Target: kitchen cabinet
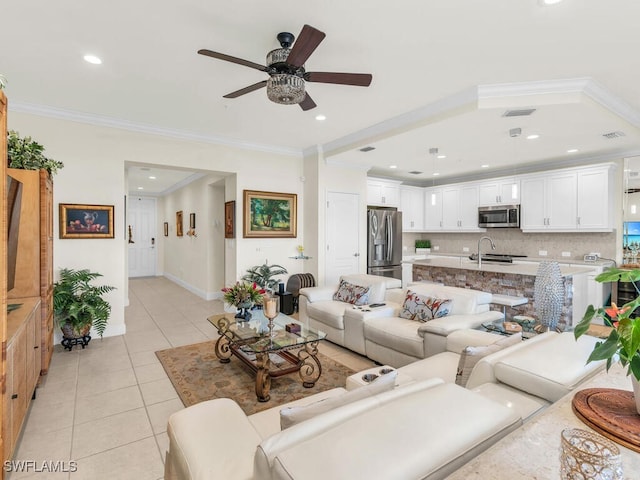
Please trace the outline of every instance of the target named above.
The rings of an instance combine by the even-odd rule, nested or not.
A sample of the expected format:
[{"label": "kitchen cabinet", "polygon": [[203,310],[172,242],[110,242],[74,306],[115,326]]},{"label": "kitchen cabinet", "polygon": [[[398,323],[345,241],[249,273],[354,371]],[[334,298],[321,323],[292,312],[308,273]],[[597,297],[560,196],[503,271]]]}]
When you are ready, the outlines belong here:
[{"label": "kitchen cabinet", "polygon": [[581,231],[612,231],[613,227],[613,202],[611,197],[613,190],[613,177],[610,173],[610,168],[606,167],[600,167],[598,168],[588,168],[578,171],[577,176],[577,229]]},{"label": "kitchen cabinet", "polygon": [[424,227],[424,201],[425,203],[423,187],[400,186],[400,209],[402,212],[403,231],[423,231]]},{"label": "kitchen cabinet", "polygon": [[443,188],[426,188],[424,191],[424,208],[425,212],[424,227],[425,231],[441,231],[443,226]]},{"label": "kitchen cabinet", "polygon": [[520,203],[520,180],[513,178],[502,178],[480,183],[478,187],[479,189],[479,206],[512,205],[516,205]]},{"label": "kitchen cabinet", "polygon": [[442,229],[446,231],[485,231],[483,229],[478,228],[478,186],[474,184],[463,184],[443,188],[442,195],[443,212],[442,217]]},{"label": "kitchen cabinet", "polygon": [[390,181],[369,179],[367,182],[367,204],[371,206],[379,206],[398,207],[400,203],[400,182],[396,182]]},{"label": "kitchen cabinet", "polygon": [[573,171],[523,178],[521,182],[521,230],[526,231],[570,231],[576,229],[577,221],[577,174]]}]

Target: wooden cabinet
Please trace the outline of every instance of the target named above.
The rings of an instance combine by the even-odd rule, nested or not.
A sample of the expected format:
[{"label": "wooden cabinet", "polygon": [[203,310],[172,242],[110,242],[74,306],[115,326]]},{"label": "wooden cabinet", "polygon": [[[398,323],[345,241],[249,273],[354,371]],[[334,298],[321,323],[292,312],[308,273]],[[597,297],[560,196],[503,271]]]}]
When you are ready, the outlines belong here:
[{"label": "wooden cabinet", "polygon": [[479,183],[479,206],[512,205],[520,204],[520,183],[518,179],[514,178],[501,178],[485,182]]},{"label": "wooden cabinet", "polygon": [[41,368],[40,339],[41,323],[40,296],[36,297],[12,299],[10,303],[22,304],[19,308],[11,312],[7,317],[7,332],[8,336],[6,354],[6,389],[3,396],[4,410],[3,414],[4,440],[4,458],[9,459],[12,455],[23,424],[26,413],[37,384]]},{"label": "wooden cabinet", "polygon": [[400,188],[400,209],[402,213],[403,231],[423,231],[424,227],[424,218],[425,214],[424,205],[424,189],[420,187],[402,186]]},{"label": "wooden cabinet", "polygon": [[[8,233],[7,218],[6,185],[7,155],[7,100],[5,94],[0,89],[0,180],[0,197],[1,201],[0,216],[0,343],[2,352],[6,352],[7,325],[7,237]],[[7,382],[6,377],[7,367],[6,356],[2,355],[0,359],[0,390],[3,394],[0,403],[0,417],[2,421],[2,427],[0,431],[0,452],[3,452],[3,461],[7,458],[4,454],[6,448],[7,406],[5,402]],[[4,479],[4,469],[0,469],[0,479]]]},{"label": "wooden cabinet", "polygon": [[53,350],[53,184],[46,170],[35,171],[9,168],[6,173],[22,183],[22,199],[20,211],[20,225],[18,241],[18,252],[16,260],[16,274],[14,288],[8,292],[8,299],[41,296],[42,316],[39,326],[39,338],[43,339],[40,349],[43,374],[47,372]]},{"label": "wooden cabinet", "polygon": [[395,207],[399,206],[400,200],[400,182],[369,179],[367,182],[367,204],[371,206],[382,206]]}]

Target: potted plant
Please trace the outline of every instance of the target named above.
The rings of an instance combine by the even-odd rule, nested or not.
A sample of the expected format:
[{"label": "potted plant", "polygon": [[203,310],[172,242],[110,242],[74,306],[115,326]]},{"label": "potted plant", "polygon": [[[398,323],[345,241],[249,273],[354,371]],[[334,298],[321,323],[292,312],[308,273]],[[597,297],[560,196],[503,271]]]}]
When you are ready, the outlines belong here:
[{"label": "potted plant", "polygon": [[606,360],[606,368],[609,369],[613,363],[619,362],[622,366],[627,368],[627,375],[631,375],[637,411],[640,415],[640,317],[631,318],[633,314],[640,305],[640,290],[635,282],[640,281],[640,269],[624,269],[612,268],[596,276],[596,281],[603,283],[608,282],[630,282],[636,290],[637,297],[619,308],[614,302],[611,306],[595,308],[592,304],[588,307],[583,318],[575,327],[574,334],[576,339],[587,332],[593,319],[602,319],[611,329],[608,338],[603,342],[597,342],[587,362],[602,360]]},{"label": "potted plant", "polygon": [[424,239],[426,240],[418,239],[420,240],[415,240],[415,246],[416,254],[426,254],[430,253],[431,244],[429,240]]},{"label": "potted plant", "polygon": [[9,167],[13,168],[29,170],[35,170],[46,169],[50,176],[56,175],[58,170],[64,166],[63,162],[54,160],[44,155],[44,147],[30,137],[21,138],[17,131],[9,131],[7,138],[7,148]]},{"label": "potted plant", "polygon": [[254,282],[259,286],[267,290],[274,291],[279,282],[276,278],[272,278],[278,275],[287,274],[287,270],[283,267],[279,265],[268,265],[266,261],[263,265],[255,266],[249,269],[241,279],[250,282]]},{"label": "potted plant", "polygon": [[102,338],[111,310],[111,306],[102,296],[116,288],[105,285],[94,286],[90,282],[103,275],[86,269],[78,270],[62,268],[60,272],[60,280],[54,283],[53,298],[54,317],[58,325],[62,329],[64,338],[69,339],[75,339],[89,337],[89,331],[92,326]]},{"label": "potted plant", "polygon": [[226,287],[222,289],[224,301],[229,304],[234,306],[239,310],[235,317],[248,321],[252,316],[249,310],[255,305],[261,303],[263,299],[263,295],[266,293],[264,289],[259,287],[255,282],[251,283],[237,282],[233,287]]}]

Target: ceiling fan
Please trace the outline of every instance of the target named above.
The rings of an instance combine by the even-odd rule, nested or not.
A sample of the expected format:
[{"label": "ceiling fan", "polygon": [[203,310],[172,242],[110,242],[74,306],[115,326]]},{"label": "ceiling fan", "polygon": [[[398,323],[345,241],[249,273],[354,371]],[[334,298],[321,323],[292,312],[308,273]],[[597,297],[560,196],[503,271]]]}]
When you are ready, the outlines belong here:
[{"label": "ceiling fan", "polygon": [[235,98],[266,86],[268,98],[275,103],[284,104],[299,104],[304,111],[317,107],[305,89],[305,82],[313,82],[339,84],[357,86],[369,86],[372,80],[372,74],[324,72],[307,72],[304,67],[305,62],[325,37],[324,33],[308,25],[304,25],[294,45],[295,36],[287,32],[278,33],[277,37],[281,47],[268,53],[266,59],[267,66],[224,54],[201,48],[198,53],[207,56],[256,69],[265,72],[269,75],[269,79],[262,81],[225,95],[224,98]]}]

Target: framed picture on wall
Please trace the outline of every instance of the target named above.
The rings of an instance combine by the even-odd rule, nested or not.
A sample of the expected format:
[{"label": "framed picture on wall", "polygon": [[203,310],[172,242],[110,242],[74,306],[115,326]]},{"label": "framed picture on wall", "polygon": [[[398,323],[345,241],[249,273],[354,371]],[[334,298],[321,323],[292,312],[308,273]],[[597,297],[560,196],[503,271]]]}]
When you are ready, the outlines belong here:
[{"label": "framed picture on wall", "polygon": [[59,235],[61,239],[76,239],[85,238],[89,239],[100,238],[114,238],[114,205],[61,204],[59,206],[59,222],[60,230]]},{"label": "framed picture on wall", "polygon": [[295,238],[297,234],[297,194],[244,190],[243,215],[243,237],[248,238]]},{"label": "framed picture on wall", "polygon": [[182,237],[183,235],[183,213],[182,211],[178,211],[177,213],[176,211],[176,233],[178,237]]},{"label": "framed picture on wall", "polygon": [[235,201],[229,201],[225,203],[225,212],[224,216],[225,222],[225,238],[235,238]]},{"label": "framed picture on wall", "polygon": [[163,229],[164,227],[164,235],[166,238],[169,234],[169,226],[168,222],[164,222]]}]

